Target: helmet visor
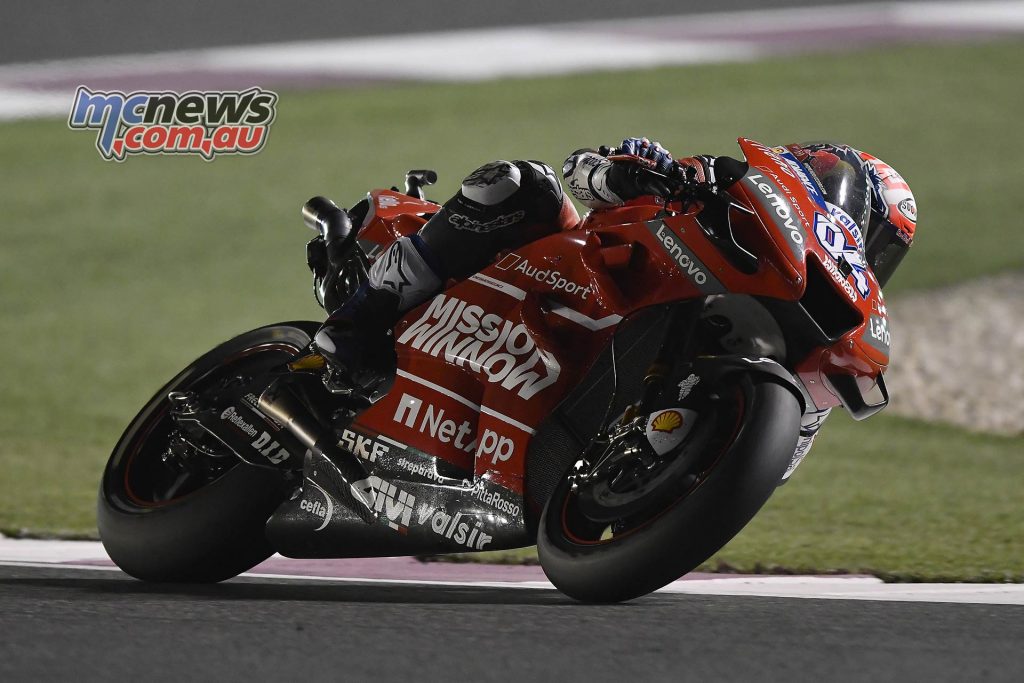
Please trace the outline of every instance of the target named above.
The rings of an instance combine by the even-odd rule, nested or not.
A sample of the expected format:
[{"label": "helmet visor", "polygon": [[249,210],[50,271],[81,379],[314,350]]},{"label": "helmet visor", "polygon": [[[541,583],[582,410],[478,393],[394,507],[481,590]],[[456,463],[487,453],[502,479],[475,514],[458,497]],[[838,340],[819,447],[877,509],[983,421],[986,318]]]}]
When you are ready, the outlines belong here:
[{"label": "helmet visor", "polygon": [[795,145],[794,153],[813,174],[821,187],[826,200],[846,213],[857,225],[863,236],[867,231],[871,206],[869,177],[862,161],[856,151],[845,145],[822,142]]}]

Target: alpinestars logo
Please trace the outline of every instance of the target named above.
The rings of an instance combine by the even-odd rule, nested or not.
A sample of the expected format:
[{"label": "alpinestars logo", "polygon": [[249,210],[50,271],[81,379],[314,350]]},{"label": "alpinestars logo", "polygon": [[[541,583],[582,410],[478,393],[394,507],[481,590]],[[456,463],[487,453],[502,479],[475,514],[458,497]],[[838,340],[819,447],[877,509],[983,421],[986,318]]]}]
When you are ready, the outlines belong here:
[{"label": "alpinestars logo", "polygon": [[383,272],[387,274],[395,274],[394,278],[390,279],[382,279],[383,285],[401,295],[404,289],[409,286],[411,282],[405,270],[404,252],[400,243],[396,242],[390,248],[383,259],[385,264]]},{"label": "alpinestars logo", "polygon": [[441,293],[434,298],[421,318],[407,328],[398,338],[398,344],[406,344],[427,354],[443,358],[448,362],[484,374],[490,383],[500,383],[505,390],[516,391],[522,399],[529,399],[558,381],[561,366],[550,353],[539,348],[525,325],[506,320],[499,315],[488,313],[481,307]]},{"label": "alpinestars logo", "polygon": [[276,113],[277,93],[256,88],[240,92],[215,91],[209,92],[144,92],[92,91],[85,86],[79,86],[67,122],[71,129],[97,130],[96,146],[101,156],[106,160],[123,161],[130,155],[147,154],[197,154],[210,161],[218,154],[254,154],[264,146]]},{"label": "alpinestars logo", "polygon": [[510,166],[509,162],[503,161],[495,161],[487,164],[479,168],[469,175],[463,182],[464,185],[475,186],[490,186],[510,176]]},{"label": "alpinestars logo", "polygon": [[522,220],[525,216],[525,211],[521,210],[506,214],[500,215],[488,221],[480,221],[464,215],[452,212],[448,217],[449,222],[455,229],[466,230],[479,233],[489,233],[495,230],[509,226]]}]

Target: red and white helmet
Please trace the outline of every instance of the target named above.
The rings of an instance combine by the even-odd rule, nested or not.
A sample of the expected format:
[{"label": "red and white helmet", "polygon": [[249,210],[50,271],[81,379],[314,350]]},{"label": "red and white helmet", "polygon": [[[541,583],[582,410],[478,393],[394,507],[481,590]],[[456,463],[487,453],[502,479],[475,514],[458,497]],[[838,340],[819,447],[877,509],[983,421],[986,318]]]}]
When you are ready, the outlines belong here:
[{"label": "red and white helmet", "polygon": [[917,223],[917,207],[915,198],[908,184],[896,170],[881,160],[865,152],[859,152],[867,170],[872,196],[872,209],[865,247],[868,260],[879,282],[884,285],[907,252],[912,243]]},{"label": "red and white helmet", "polygon": [[860,231],[856,235],[859,241],[862,233],[865,258],[880,285],[885,285],[907,252],[913,240],[917,217],[916,202],[908,184],[895,169],[873,156],[843,144],[828,142],[790,144],[785,146],[812,175],[819,185],[831,211],[836,211]]}]

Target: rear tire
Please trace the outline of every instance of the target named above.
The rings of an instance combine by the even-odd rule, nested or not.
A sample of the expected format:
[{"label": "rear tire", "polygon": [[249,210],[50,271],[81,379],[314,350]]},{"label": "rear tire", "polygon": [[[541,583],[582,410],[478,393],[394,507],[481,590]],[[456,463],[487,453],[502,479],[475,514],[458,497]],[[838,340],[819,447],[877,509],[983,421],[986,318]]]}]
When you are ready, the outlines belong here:
[{"label": "rear tire", "polygon": [[108,554],[123,571],[141,580],[160,582],[218,582],[244,572],[270,556],[274,551],[264,534],[265,522],[289,492],[282,472],[237,463],[218,476],[183,495],[161,500],[146,492],[159,488],[152,482],[164,475],[157,460],[165,445],[170,428],[168,391],[196,388],[222,371],[246,365],[274,364],[304,349],[319,326],[311,322],[295,322],[266,326],[241,335],[203,355],[157,392],[129,425],[111,454],[100,484],[97,518],[100,537]]},{"label": "rear tire", "polygon": [[577,600],[588,602],[618,602],[645,595],[690,572],[731,540],[757,513],[775,489],[792,457],[799,429],[800,403],[789,389],[762,376],[734,375],[744,404],[742,423],[708,474],[690,492],[621,537],[585,542],[569,532],[566,520],[572,502],[570,480],[564,477],[545,507],[538,534],[538,552],[544,572],[556,587]]}]

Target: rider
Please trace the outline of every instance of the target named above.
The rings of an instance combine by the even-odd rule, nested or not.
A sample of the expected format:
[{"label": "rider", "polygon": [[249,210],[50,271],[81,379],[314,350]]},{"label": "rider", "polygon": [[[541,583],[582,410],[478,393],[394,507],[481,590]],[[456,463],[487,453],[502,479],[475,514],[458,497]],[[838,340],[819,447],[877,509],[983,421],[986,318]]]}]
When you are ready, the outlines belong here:
[{"label": "rider", "polygon": [[[416,234],[399,239],[371,266],[368,282],[330,316],[315,337],[315,345],[348,382],[369,392],[391,374],[394,361],[392,346],[385,336],[403,314],[439,292],[448,278],[461,279],[483,268],[500,251],[516,248],[545,235],[576,226],[580,218],[550,167],[537,161],[498,161],[486,164],[467,176],[458,192]],[[826,201],[866,230],[866,240],[855,230],[859,248],[881,284],[885,284],[911,244],[916,222],[916,207],[911,190],[895,170],[874,157],[842,144],[810,143],[785,146],[819,183]],[[622,159],[622,155],[643,158],[658,172],[667,173],[677,164],[695,181],[719,192],[743,176],[747,164],[728,157],[700,155],[676,161],[660,144],[641,137],[624,140],[614,160],[587,148],[571,153],[561,172],[572,195],[588,208],[608,208],[642,196],[666,196],[672,190],[665,177],[642,171],[636,160]],[[803,458],[828,411],[805,414],[796,453],[786,478]]]}]

